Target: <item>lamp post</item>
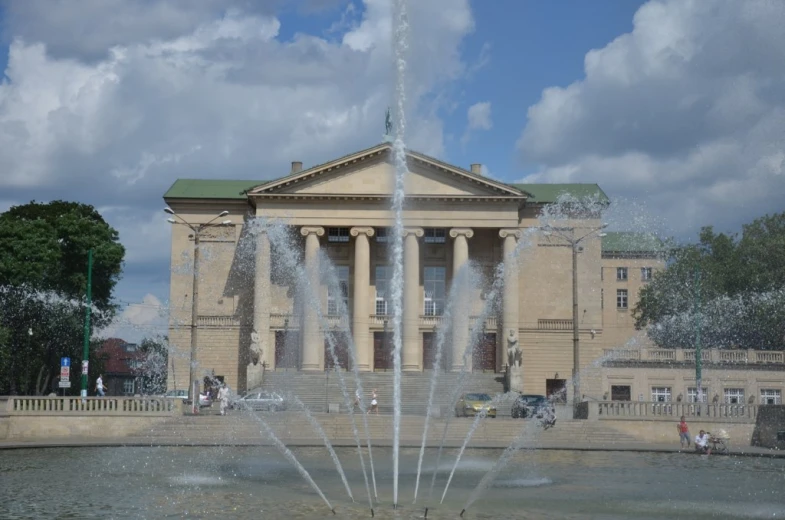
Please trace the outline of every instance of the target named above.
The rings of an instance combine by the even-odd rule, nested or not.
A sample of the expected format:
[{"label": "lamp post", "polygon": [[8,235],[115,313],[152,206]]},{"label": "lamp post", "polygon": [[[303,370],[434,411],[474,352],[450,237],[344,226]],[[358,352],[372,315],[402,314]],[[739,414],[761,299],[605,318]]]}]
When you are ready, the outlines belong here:
[{"label": "lamp post", "polygon": [[188,222],[178,215],[171,208],[167,207],[163,210],[174,217],[166,220],[173,225],[183,225],[187,227],[193,232],[194,242],[193,273],[192,305],[191,314],[190,362],[188,395],[192,405],[192,413],[197,413],[199,408],[199,397],[196,390],[198,383],[196,375],[197,353],[197,331],[198,309],[199,268],[200,254],[200,234],[208,228],[232,224],[230,220],[215,222],[220,218],[227,216],[229,212],[223,211],[206,223],[194,224]]},{"label": "lamp post", "polygon": [[579,375],[580,371],[579,332],[578,289],[578,276],[577,263],[578,253],[584,249],[578,246],[586,239],[591,237],[596,234],[599,238],[606,235],[600,231],[608,227],[608,224],[603,224],[599,227],[589,228],[588,232],[576,238],[576,230],[587,228],[543,226],[542,230],[545,235],[553,235],[563,240],[571,247],[572,253],[572,300],[573,364],[572,374],[573,390],[573,406],[579,404],[581,399]]}]

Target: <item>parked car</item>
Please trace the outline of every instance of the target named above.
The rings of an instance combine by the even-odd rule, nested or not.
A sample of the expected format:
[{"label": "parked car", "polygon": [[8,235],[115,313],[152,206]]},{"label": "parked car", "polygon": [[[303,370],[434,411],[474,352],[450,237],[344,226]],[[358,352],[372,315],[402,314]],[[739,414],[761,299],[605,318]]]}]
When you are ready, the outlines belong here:
[{"label": "parked car", "polygon": [[533,394],[521,394],[514,402],[511,409],[511,418],[521,418],[542,417],[545,412],[552,410],[552,405],[546,396]]},{"label": "parked car", "polygon": [[[165,398],[170,399],[180,399],[185,403],[188,399],[188,390],[169,390],[164,396]],[[199,407],[209,407],[212,405],[212,401],[208,395],[200,393],[199,398]]]},{"label": "parked car", "polygon": [[464,393],[457,403],[455,409],[456,417],[462,417],[474,416],[486,409],[486,416],[496,418],[496,407],[490,404],[492,399],[488,394],[482,393]]},{"label": "parked car", "polygon": [[233,400],[230,404],[231,408],[259,410],[275,411],[286,410],[287,406],[286,400],[279,394],[272,392],[258,392],[254,391]]}]

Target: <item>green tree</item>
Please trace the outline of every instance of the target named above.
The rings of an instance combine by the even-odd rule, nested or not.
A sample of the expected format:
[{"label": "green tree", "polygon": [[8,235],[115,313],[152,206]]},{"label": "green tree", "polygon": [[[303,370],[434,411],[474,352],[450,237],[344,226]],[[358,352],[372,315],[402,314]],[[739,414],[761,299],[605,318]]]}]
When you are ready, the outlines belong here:
[{"label": "green tree", "polygon": [[58,368],[61,355],[81,359],[88,250],[93,249],[94,259],[92,291],[93,297],[93,326],[99,327],[109,324],[117,309],[112,301],[112,292],[120,276],[125,252],[117,233],[92,206],[73,202],[55,201],[47,204],[33,202],[12,208],[0,215],[0,325],[5,331],[5,339],[0,339],[0,392],[30,394],[47,392]]},{"label": "green tree", "polygon": [[[702,228],[698,244],[690,244],[674,249],[666,269],[656,274],[653,280],[641,290],[639,301],[633,310],[636,328],[647,328],[650,337],[661,347],[686,347],[694,344],[697,323],[701,324],[701,335],[704,346],[718,348],[741,347],[745,348],[778,349],[785,347],[785,316],[782,309],[785,305],[785,213],[760,218],[744,226],[741,237],[736,235],[716,234],[711,227]],[[700,321],[695,314],[695,305],[700,290]],[[700,272],[700,286],[696,285],[696,272]]]}]

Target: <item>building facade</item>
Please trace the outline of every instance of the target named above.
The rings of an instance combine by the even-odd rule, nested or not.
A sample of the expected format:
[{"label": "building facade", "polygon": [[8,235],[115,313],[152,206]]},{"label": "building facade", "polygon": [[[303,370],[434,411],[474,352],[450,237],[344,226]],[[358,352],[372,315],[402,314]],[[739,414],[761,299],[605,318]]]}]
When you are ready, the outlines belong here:
[{"label": "building facade", "polygon": [[[404,371],[462,370],[464,349],[472,332],[480,338],[466,370],[501,372],[507,367],[507,347],[516,341],[522,350],[525,392],[543,394],[570,391],[568,383],[573,367],[573,256],[569,238],[590,235],[580,243],[576,260],[578,329],[581,365],[590,373],[607,350],[624,346],[632,339],[646,347],[646,338],[635,332],[630,314],[640,286],[664,265],[661,248],[645,246],[635,234],[602,234],[599,213],[569,210],[548,226],[559,228],[560,234],[543,233],[542,210],[561,196],[590,197],[601,206],[608,199],[597,184],[506,184],[482,175],[480,164],[464,169],[409,150],[404,213],[402,365]],[[230,224],[199,230],[197,353],[198,371],[219,375],[239,391],[258,385],[264,370],[324,371],[334,365],[326,344],[333,341],[342,367],[349,365],[348,344],[354,342],[360,371],[384,371],[392,368],[391,246],[393,175],[391,144],[385,143],[305,170],[295,161],[289,174],[270,181],[178,180],[163,197],[179,218],[198,227],[226,210]],[[170,314],[170,343],[174,348],[174,381],[185,387],[190,359],[194,282],[194,231],[175,224],[172,234]],[[465,265],[472,265],[480,280],[451,307],[452,319],[441,367],[434,367],[436,334],[450,301],[450,285]],[[288,228],[295,241],[285,248],[256,224],[261,220]],[[297,287],[301,277],[309,277],[315,304],[298,304]],[[319,274],[320,257],[329,258],[338,281],[331,290]],[[601,396],[603,389],[602,377],[591,377],[582,382],[582,394]],[[305,267],[300,272],[288,270],[292,257]],[[501,283],[494,284],[499,263],[505,263]]]}]

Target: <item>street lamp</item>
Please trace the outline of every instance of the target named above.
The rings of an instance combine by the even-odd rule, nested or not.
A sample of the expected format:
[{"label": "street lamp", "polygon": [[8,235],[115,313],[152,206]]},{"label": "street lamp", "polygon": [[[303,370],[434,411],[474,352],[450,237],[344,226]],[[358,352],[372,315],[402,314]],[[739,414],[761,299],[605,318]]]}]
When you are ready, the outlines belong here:
[{"label": "street lamp", "polygon": [[554,227],[547,225],[542,228],[543,235],[551,236],[555,236],[565,241],[572,248],[572,318],[573,340],[573,367],[572,371],[573,391],[573,405],[580,403],[580,386],[579,375],[580,371],[579,338],[578,293],[578,280],[577,261],[578,253],[583,250],[578,245],[586,239],[596,234],[599,238],[607,235],[602,230],[608,227],[608,224],[602,224],[601,226],[593,228],[588,228],[590,230],[581,236],[576,238],[576,230],[587,228],[565,227]]},{"label": "street lamp", "polygon": [[178,215],[171,208],[167,207],[163,210],[174,217],[166,220],[173,225],[184,225],[193,231],[194,243],[193,272],[192,306],[191,313],[191,331],[189,385],[188,394],[192,404],[192,412],[197,414],[199,405],[199,397],[195,391],[195,383],[198,384],[196,377],[197,347],[198,290],[199,280],[199,267],[200,253],[199,246],[201,233],[208,228],[227,225],[231,224],[231,220],[224,220],[220,222],[215,222],[220,218],[227,216],[229,212],[223,211],[206,223],[198,224],[193,224],[188,222]]}]

